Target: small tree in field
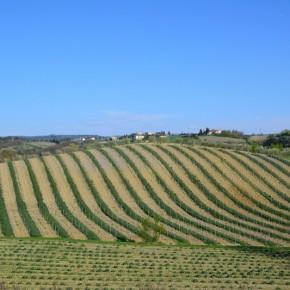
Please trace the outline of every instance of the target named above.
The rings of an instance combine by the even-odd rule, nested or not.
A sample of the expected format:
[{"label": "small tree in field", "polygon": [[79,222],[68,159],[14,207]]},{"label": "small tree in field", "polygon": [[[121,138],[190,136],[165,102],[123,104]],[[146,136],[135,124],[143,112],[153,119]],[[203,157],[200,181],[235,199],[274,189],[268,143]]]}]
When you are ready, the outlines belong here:
[{"label": "small tree in field", "polygon": [[144,218],[141,223],[141,225],[139,231],[139,236],[142,238],[143,242],[157,242],[159,239],[160,235],[164,233],[165,232],[164,228],[160,223],[159,219],[156,216],[153,221],[148,218]]},{"label": "small tree in field", "polygon": [[257,143],[253,143],[252,145],[251,143],[250,150],[252,153],[257,153],[259,151],[260,147]]}]

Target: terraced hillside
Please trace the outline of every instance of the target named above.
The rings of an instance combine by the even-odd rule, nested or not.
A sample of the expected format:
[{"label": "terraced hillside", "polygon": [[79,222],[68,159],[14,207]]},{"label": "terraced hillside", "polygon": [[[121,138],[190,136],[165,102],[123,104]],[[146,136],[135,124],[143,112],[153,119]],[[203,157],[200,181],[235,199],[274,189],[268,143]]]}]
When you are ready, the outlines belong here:
[{"label": "terraced hillside", "polygon": [[82,240],[86,239],[110,241],[140,241],[139,230],[141,222],[146,217],[158,217],[165,230],[160,238],[163,243],[187,242],[192,244],[255,245],[290,245],[290,166],[288,162],[257,154],[205,147],[167,144],[158,145],[149,143],[104,148],[67,154],[54,155],[0,164],[0,235],[20,237],[62,237]]}]

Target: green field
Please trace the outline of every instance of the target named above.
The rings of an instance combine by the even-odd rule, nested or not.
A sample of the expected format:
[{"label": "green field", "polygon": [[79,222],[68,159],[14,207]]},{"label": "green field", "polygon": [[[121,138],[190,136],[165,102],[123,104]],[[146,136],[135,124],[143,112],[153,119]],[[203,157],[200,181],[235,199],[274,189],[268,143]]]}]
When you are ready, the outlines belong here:
[{"label": "green field", "polygon": [[163,245],[148,245],[132,243],[107,243],[46,239],[10,239],[2,238],[0,242],[0,289],[290,289],[290,269],[289,264],[290,248],[244,247],[230,247]]}]

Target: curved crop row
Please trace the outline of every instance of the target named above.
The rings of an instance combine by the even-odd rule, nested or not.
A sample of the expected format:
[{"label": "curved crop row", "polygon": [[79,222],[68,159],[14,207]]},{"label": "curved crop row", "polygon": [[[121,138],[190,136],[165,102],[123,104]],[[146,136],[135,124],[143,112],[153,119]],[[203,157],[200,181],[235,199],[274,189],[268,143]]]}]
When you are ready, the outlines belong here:
[{"label": "curved crop row", "polygon": [[[264,192],[259,188],[245,176],[241,173],[241,171],[236,169],[233,165],[224,158],[218,154],[213,150],[204,147],[201,149],[211,154],[217,158],[225,164],[234,172],[246,183],[247,183],[258,193],[273,204],[277,203],[278,205],[283,207],[283,205],[279,204],[279,202],[275,200],[268,194]],[[290,220],[290,215],[285,214],[285,213],[268,206],[258,201],[248,194],[246,194],[251,201],[261,208],[278,216],[287,219],[285,220]],[[288,226],[288,222],[284,224]]]},{"label": "curved crop row", "polygon": [[[219,151],[215,152],[211,149],[210,152],[219,158],[221,158],[234,170],[237,170],[231,163],[224,158],[224,157],[220,156],[220,152],[231,158],[253,175],[256,179],[257,178],[266,185],[265,183],[265,179],[259,175],[257,175],[256,171],[254,171],[252,167],[250,167],[247,163],[240,159],[236,156],[227,151],[217,150]],[[244,177],[252,187],[254,187],[257,192],[258,192],[266,199],[272,204],[276,206],[278,208],[282,210],[285,210],[289,212],[289,207],[288,207],[283,203],[273,198],[271,195],[260,189],[252,182],[248,179],[249,178]],[[203,148],[203,150],[210,150],[207,148]],[[241,177],[245,176],[240,173]]]},{"label": "curved crop row", "polygon": [[81,194],[68,170],[67,166],[66,165],[63,161],[60,156],[56,156],[57,159],[62,167],[63,170],[70,187],[79,206],[82,211],[88,219],[92,221],[96,224],[100,226],[102,228],[111,233],[113,232],[117,235],[116,238],[120,240],[128,240],[127,238],[116,230],[115,230],[110,227],[102,220],[95,214],[93,212],[89,207],[84,201]]},{"label": "curved crop row", "polygon": [[[110,191],[115,200],[125,213],[133,219],[141,223],[143,220],[143,218],[137,214],[123,201],[115,187],[98,161],[93,154],[89,151],[84,151],[94,164],[100,173],[102,177]],[[132,226],[128,222],[129,226],[129,230],[133,232],[138,235],[139,234],[139,230]],[[128,226],[126,225],[122,225],[126,227]]]},{"label": "curved crop row", "polygon": [[[254,170],[245,162],[239,158],[234,154],[231,152],[227,150],[219,149],[221,152],[229,156],[241,164],[250,172],[256,177],[260,179],[265,184],[274,192],[281,197],[281,198],[289,203],[290,203],[290,197],[289,197],[284,193],[279,191],[269,182],[261,175]],[[280,202],[278,205],[281,209],[283,209],[288,210],[290,213],[290,207],[286,206],[280,207],[282,206]]]},{"label": "curved crop row", "polygon": [[[250,160],[265,171],[275,178],[282,184],[287,188],[290,188],[290,184],[285,180],[279,176],[272,170],[264,164],[261,162],[256,158],[255,158],[250,154],[244,153],[246,152],[235,151],[235,153],[236,153],[247,158],[249,160]],[[289,200],[290,202],[290,198],[289,196]],[[275,166],[276,168],[276,165]]]},{"label": "curved crop row", "polygon": [[290,167],[290,160],[282,158],[278,156],[274,155],[269,155],[270,157],[275,159],[281,162],[289,167]]},{"label": "curved crop row", "polygon": [[22,198],[21,194],[17,180],[16,173],[12,163],[11,160],[8,164],[9,169],[12,180],[14,190],[16,198],[17,206],[21,217],[28,231],[30,236],[35,237],[41,236],[40,232],[38,228],[30,215],[26,205]]},{"label": "curved crop row", "polygon": [[[270,228],[274,230],[279,230],[276,226],[270,224],[266,224],[244,215],[231,208],[227,206],[220,200],[208,190],[207,191],[208,197],[218,206],[223,209],[231,213],[234,217],[239,217],[240,221],[233,220],[235,224],[236,223],[241,226],[241,225],[245,228],[257,232],[267,235],[273,238],[281,239],[286,241],[290,240],[277,234],[270,232],[264,230],[259,227],[253,226],[243,222],[246,221],[265,227]],[[229,192],[215,180],[215,178],[198,162],[191,156],[182,150],[178,148],[179,153],[180,152],[202,171],[205,176],[221,191],[226,195],[231,196]],[[173,153],[162,147],[158,146],[162,150],[165,152],[181,166],[192,181],[198,180],[180,161]],[[280,229],[280,231],[284,233],[285,229]],[[232,220],[230,217],[225,217],[229,220]],[[205,185],[204,184],[204,188],[207,189]]]},{"label": "curved crop row", "polygon": [[[118,174],[120,177],[126,188],[140,208],[141,208],[143,212],[152,218],[156,218],[162,223],[182,232],[187,234],[191,232],[190,231],[177,224],[174,223],[166,219],[151,209],[140,197],[127,179],[122,173],[121,171],[114,161],[106,151],[102,149],[98,149],[109,161],[115,169]],[[186,242],[184,239],[168,231],[165,231],[164,235],[165,235],[172,239],[176,240],[180,242]],[[141,221],[142,219],[141,217],[136,215],[136,218]]]},{"label": "curved crop row", "polygon": [[[251,196],[245,192],[234,182],[228,177],[227,177],[221,169],[213,162],[206,156],[201,152],[191,147],[185,147],[189,150],[193,152],[198,155],[205,160],[218,172],[233,186],[245,197],[253,202],[255,205],[279,216],[280,212],[277,212],[271,208],[264,205],[257,201]],[[278,219],[272,217],[254,209],[251,207],[246,205],[238,200],[224,188],[221,186],[222,187],[218,189],[221,191],[238,206],[243,209],[268,221],[270,221],[286,226],[290,226],[290,222],[284,222]],[[282,232],[285,230],[282,228],[279,229],[271,224],[265,223],[260,223],[261,226],[267,227],[272,229],[276,229]],[[183,150],[174,146],[174,148],[180,152]],[[190,156],[189,156],[183,151],[187,158],[192,157]],[[259,224],[258,220],[256,223]]]},{"label": "curved crop row", "polygon": [[41,191],[35,175],[33,171],[32,167],[29,161],[28,160],[24,160],[25,164],[26,164],[31,181],[34,193],[37,201],[38,207],[41,213],[44,218],[52,227],[58,234],[61,238],[62,237],[68,238],[69,236],[67,232],[65,230],[61,225],[49,211],[49,210],[43,200],[42,192]]},{"label": "curved crop row", "polygon": [[[115,215],[109,207],[103,200],[100,195],[93,183],[93,181],[89,178],[80,161],[76,155],[75,154],[71,154],[72,157],[75,161],[79,167],[93,196],[99,207],[105,215],[109,216],[108,217],[129,230],[132,232],[137,234],[137,229],[133,226],[124,220]],[[98,218],[98,224],[105,230],[109,232],[119,240],[122,241],[129,241],[128,237],[118,231],[110,226],[102,220]]]},{"label": "curved crop row", "polygon": [[[262,233],[271,237],[281,239],[279,240],[283,240],[286,238],[280,236],[260,229],[260,228],[245,224],[239,221],[234,220],[219,213],[210,207],[205,204],[196,196],[192,192],[188,186],[179,178],[168,164],[153,150],[144,145],[142,146],[152,153],[163,165],[170,173],[173,178],[193,200],[196,203],[201,207],[217,218],[221,220],[227,221],[231,223],[253,231]],[[162,150],[166,153],[177,163],[181,166],[193,183],[197,185],[208,197],[211,200],[215,203],[219,204],[219,206],[223,208],[225,207],[222,202],[219,201],[200,181],[185,168],[183,164],[177,159],[175,155],[170,152],[166,149],[162,147]],[[256,240],[265,244],[269,243],[271,244],[272,242],[263,238],[258,237],[245,232],[241,230],[238,230],[229,226],[222,225],[224,228],[227,227],[230,229],[233,229],[239,232],[242,236],[248,237],[251,239]]]},{"label": "curved crop row", "polygon": [[[145,188],[152,198],[158,205],[161,208],[170,216],[178,220],[186,223],[195,227],[209,232],[215,235],[223,238],[232,242],[238,242],[242,244],[242,242],[237,239],[231,237],[215,231],[212,229],[204,226],[198,223],[188,219],[174,211],[174,210],[165,203],[163,201],[154,190],[152,187],[143,176],[132,160],[120,149],[116,147],[114,148],[124,160],[128,163],[140,180]],[[190,229],[185,229],[184,233],[189,234],[198,239],[206,243],[211,244],[216,242],[195,232],[188,230]],[[184,227],[178,226],[178,230],[183,231]],[[179,203],[178,202],[178,198],[179,197],[175,196],[175,202]],[[130,146],[126,148],[131,149]]]},{"label": "curved crop row", "polygon": [[60,193],[59,194],[58,188],[54,179],[51,174],[49,169],[42,156],[40,159],[42,162],[50,184],[52,191],[53,194],[55,198],[56,203],[62,213],[66,218],[68,220],[81,232],[89,239],[98,240],[98,238],[94,232],[93,232],[84,224],[77,218],[75,216],[70,210],[66,204],[63,200]]},{"label": "curved crop row", "polygon": [[[258,157],[269,163],[278,170],[280,171],[287,176],[290,177],[290,171],[289,171],[285,168],[267,156],[267,158],[265,155],[261,154],[257,155],[256,156]],[[281,161],[281,159],[278,159],[274,157],[277,161]],[[272,156],[270,157],[274,158]]]},{"label": "curved crop row", "polygon": [[2,233],[5,236],[12,236],[14,235],[12,227],[10,223],[9,217],[7,211],[4,199],[3,197],[1,183],[0,186],[0,222]]},{"label": "curved crop row", "polygon": [[[218,221],[208,217],[202,215],[193,209],[178,198],[177,194],[170,189],[158,174],[151,166],[148,162],[146,158],[132,147],[128,146],[127,148],[133,152],[150,168],[159,184],[163,187],[165,191],[174,202],[182,209],[186,212],[193,217],[203,221],[206,223],[214,225],[222,229],[224,229],[231,233],[238,234],[242,236],[247,237],[252,240],[255,240],[255,237],[237,229],[221,223]],[[173,213],[175,217],[189,224],[193,224],[194,222],[188,219],[177,213],[165,204],[163,202],[155,192],[154,200],[155,198],[163,209],[167,211],[169,215]],[[246,244],[239,239],[223,233],[222,232],[218,232],[207,226],[203,226],[204,230],[214,234],[225,239],[229,241],[233,241],[237,242],[241,244]],[[207,207],[204,203],[203,206],[198,203],[202,202],[193,194],[189,188],[187,188],[188,192],[187,192],[192,200],[202,208],[207,209]],[[268,241],[257,237],[256,241],[264,244],[267,243],[272,243]],[[198,226],[202,226],[201,225],[197,223]],[[173,174],[172,170],[170,173]],[[210,207],[208,210],[211,211]]]}]

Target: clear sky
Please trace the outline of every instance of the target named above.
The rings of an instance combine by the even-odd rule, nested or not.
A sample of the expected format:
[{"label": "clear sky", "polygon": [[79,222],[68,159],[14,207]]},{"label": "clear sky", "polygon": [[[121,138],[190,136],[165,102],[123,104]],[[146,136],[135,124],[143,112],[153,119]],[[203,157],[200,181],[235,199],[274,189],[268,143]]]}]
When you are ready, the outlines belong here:
[{"label": "clear sky", "polygon": [[284,0],[163,0],[106,0],[78,1],[68,0],[27,1],[0,0],[0,135],[79,134],[96,134],[107,135],[138,131],[169,130],[173,132],[184,131],[195,131],[203,127],[237,129],[247,132],[271,132],[290,128],[290,0]]}]

